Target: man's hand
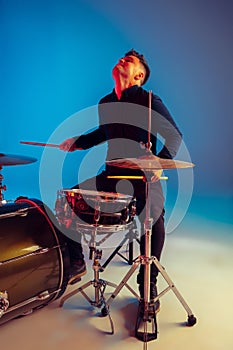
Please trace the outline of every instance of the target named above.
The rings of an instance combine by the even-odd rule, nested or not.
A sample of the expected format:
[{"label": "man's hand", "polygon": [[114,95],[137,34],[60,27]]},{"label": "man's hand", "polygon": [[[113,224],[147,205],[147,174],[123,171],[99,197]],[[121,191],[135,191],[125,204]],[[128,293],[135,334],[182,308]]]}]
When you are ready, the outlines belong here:
[{"label": "man's hand", "polygon": [[77,148],[75,146],[75,140],[77,139],[73,138],[68,138],[70,139],[67,139],[60,144],[59,148],[64,151],[71,152],[75,151]]},{"label": "man's hand", "polygon": [[151,182],[157,182],[159,181],[163,171],[161,168],[161,170],[157,170],[153,171],[153,176],[151,178]]}]

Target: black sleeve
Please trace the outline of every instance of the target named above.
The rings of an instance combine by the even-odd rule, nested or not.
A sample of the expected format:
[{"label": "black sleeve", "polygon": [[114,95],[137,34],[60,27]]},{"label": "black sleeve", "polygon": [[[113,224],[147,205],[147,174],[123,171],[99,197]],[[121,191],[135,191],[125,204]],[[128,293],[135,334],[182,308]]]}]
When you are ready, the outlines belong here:
[{"label": "black sleeve", "polygon": [[87,149],[97,145],[107,140],[106,139],[105,133],[102,127],[100,125],[100,127],[91,132],[90,132],[87,134],[82,135],[76,138],[75,145],[77,148]]},{"label": "black sleeve", "polygon": [[98,105],[99,123],[99,127],[96,129],[88,133],[77,137],[76,142],[75,140],[75,145],[77,148],[86,149],[90,148],[99,144],[106,141],[107,139],[106,130],[102,122],[101,121],[100,104],[104,103],[104,98],[103,98],[99,101]]},{"label": "black sleeve", "polygon": [[152,103],[152,117],[151,115],[152,123],[152,131],[156,131],[157,133],[161,135],[164,140],[163,142],[163,146],[161,150],[157,155],[162,158],[170,159],[175,157],[176,153],[177,153],[182,140],[182,135],[174,120],[168,110],[163,103],[161,99],[157,96],[153,94]]}]

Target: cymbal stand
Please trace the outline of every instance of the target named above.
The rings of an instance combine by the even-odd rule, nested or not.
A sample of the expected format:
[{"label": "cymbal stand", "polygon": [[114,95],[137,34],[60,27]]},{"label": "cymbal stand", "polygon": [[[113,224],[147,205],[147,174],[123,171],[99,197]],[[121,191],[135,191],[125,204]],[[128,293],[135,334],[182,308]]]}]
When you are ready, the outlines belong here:
[{"label": "cymbal stand", "polygon": [[[129,279],[136,270],[139,264],[144,264],[144,290],[143,311],[139,306],[136,325],[135,330],[135,334],[138,339],[143,341],[146,348],[148,340],[149,341],[157,338],[157,330],[156,313],[154,309],[151,313],[150,292],[149,288],[150,284],[150,268],[153,261],[153,257],[150,257],[151,245],[151,239],[153,219],[150,216],[150,182],[146,180],[146,216],[144,224],[145,236],[145,255],[137,258],[131,268],[110,297],[107,302],[109,306],[111,301],[115,298],[125,285],[139,300],[139,297],[132,289],[127,283]],[[142,321],[143,323],[143,332],[139,331],[139,327]],[[150,327],[152,330],[152,332],[148,333],[148,322],[150,323]]]},{"label": "cymbal stand", "polygon": [[[108,316],[110,322],[111,330],[110,334],[114,334],[114,326],[104,294],[106,287],[109,286],[116,288],[116,284],[110,282],[99,278],[99,273],[103,271],[103,267],[101,265],[99,260],[101,259],[102,255],[102,250],[96,249],[96,238],[98,227],[98,223],[100,216],[100,208],[98,204],[96,204],[95,209],[95,213],[94,217],[95,221],[95,226],[91,231],[91,237],[89,247],[90,252],[89,253],[89,259],[93,261],[92,267],[94,274],[94,279],[89,281],[82,286],[74,290],[62,298],[59,306],[62,307],[65,301],[76,294],[81,293],[89,303],[93,306],[101,309],[101,316]],[[87,294],[86,294],[84,290],[93,284],[95,297],[93,301]]]},{"label": "cymbal stand", "polygon": [[5,191],[6,191],[6,185],[4,185],[2,184],[3,178],[4,178],[2,174],[1,173],[2,167],[0,164],[0,206],[6,203],[5,199],[4,201],[4,196],[2,192]]},{"label": "cymbal stand", "polygon": [[[151,216],[150,210],[151,206],[150,187],[151,183],[149,179],[149,173],[144,180],[146,183],[146,215],[144,224],[145,238],[145,254],[141,260],[141,262],[144,266],[144,290],[143,311],[139,304],[137,319],[135,329],[135,334],[138,339],[144,341],[144,347],[147,348],[147,342],[152,340],[157,339],[157,325],[155,307],[153,302],[151,310],[150,299],[150,288],[149,290],[150,282],[150,277],[151,265],[153,261],[153,257],[150,257],[151,251],[151,240],[153,220]],[[148,322],[150,322],[152,331],[149,334],[148,329]],[[143,323],[143,331],[139,331],[140,323]]]},{"label": "cymbal stand", "polygon": [[[125,285],[139,300],[139,297],[127,283],[129,279],[140,264],[144,265],[144,288],[143,311],[139,304],[136,324],[135,327],[135,336],[140,340],[144,342],[144,349],[147,349],[147,342],[153,340],[157,339],[157,332],[156,311],[154,306],[157,300],[170,290],[172,290],[188,314],[187,326],[192,326],[196,323],[196,319],[188,305],[163,267],[155,256],[150,256],[151,248],[151,240],[153,220],[150,215],[150,189],[151,181],[149,180],[149,174],[147,174],[146,183],[146,216],[144,224],[145,234],[145,255],[136,258],[132,266],[107,301],[108,307]],[[163,290],[151,303],[149,298],[150,294],[149,285],[150,287],[150,272],[152,263],[155,265],[169,286]],[[153,331],[148,332],[148,324]],[[139,331],[139,328],[142,323],[142,331]]]}]

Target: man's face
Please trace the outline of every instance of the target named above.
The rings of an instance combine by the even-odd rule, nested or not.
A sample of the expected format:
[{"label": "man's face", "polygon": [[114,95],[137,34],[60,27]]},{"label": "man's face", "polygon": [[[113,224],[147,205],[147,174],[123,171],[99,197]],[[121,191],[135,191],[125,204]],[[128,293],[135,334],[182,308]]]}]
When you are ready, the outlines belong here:
[{"label": "man's face", "polygon": [[145,76],[145,73],[142,65],[139,59],[139,58],[136,57],[132,55],[128,56],[126,56],[120,59],[119,60],[118,62],[114,67],[112,71],[114,79],[120,76],[120,75],[126,79],[130,80],[128,81],[133,81],[135,77],[136,76],[141,73]]}]

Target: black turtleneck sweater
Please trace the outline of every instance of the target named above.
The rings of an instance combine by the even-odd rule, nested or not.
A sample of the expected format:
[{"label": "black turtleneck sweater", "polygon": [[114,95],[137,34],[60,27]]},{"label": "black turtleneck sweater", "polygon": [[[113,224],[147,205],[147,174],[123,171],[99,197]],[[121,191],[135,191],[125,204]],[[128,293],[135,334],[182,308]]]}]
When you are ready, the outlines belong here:
[{"label": "black turtleneck sweater", "polygon": [[[148,142],[148,134],[149,120],[151,120],[150,134],[151,148],[152,153],[162,158],[170,159],[175,157],[181,142],[182,135],[169,112],[159,97],[152,93],[151,106],[151,118],[149,118],[149,92],[136,85],[123,91],[120,100],[118,100],[115,90],[101,99],[98,106],[99,112],[99,127],[90,133],[77,137],[75,144],[77,148],[87,149],[103,142],[108,142],[108,147],[106,160],[110,160],[118,158],[136,158],[145,155],[145,147],[142,147]],[[161,150],[157,152],[157,142],[158,136],[162,145]],[[107,170],[112,171],[112,167],[107,166]]]}]

